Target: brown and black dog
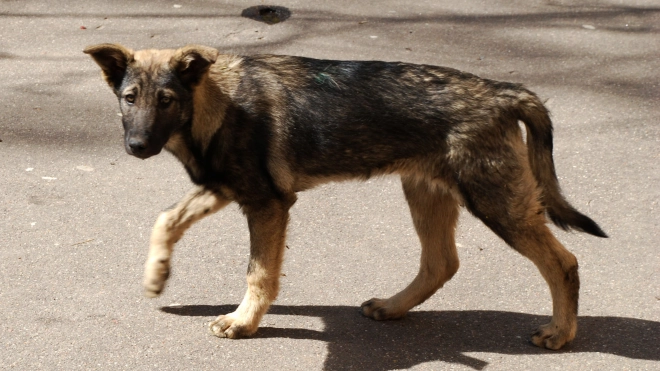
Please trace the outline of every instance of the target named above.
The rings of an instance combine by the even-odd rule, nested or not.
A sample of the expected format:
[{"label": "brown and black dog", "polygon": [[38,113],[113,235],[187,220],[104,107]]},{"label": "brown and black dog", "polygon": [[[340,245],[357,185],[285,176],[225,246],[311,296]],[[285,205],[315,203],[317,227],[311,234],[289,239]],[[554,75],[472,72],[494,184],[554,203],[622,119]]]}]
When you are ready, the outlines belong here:
[{"label": "brown and black dog", "polygon": [[[159,296],[168,277],[173,246],[193,223],[237,201],[248,220],[251,244],[247,294],[235,312],[220,316],[209,326],[216,336],[233,338],[255,334],[262,317],[277,296],[289,211],[299,192],[325,182],[399,173],[422,248],[420,272],[408,287],[388,299],[371,299],[362,304],[362,314],[377,320],[399,318],[432,295],[455,274],[459,266],[454,236],[460,205],[463,205],[513,248],[534,262],[550,287],[553,303],[553,319],[532,335],[533,344],[557,350],[576,336],[579,284],[577,259],[549,232],[546,216],[563,229],[571,228],[602,237],[607,236],[593,220],[575,210],[560,193],[552,156],[552,127],[548,112],[537,96],[520,85],[484,79],[454,69],[433,66],[371,61],[336,61],[272,55],[243,56],[223,55],[213,48],[193,45],[174,50],[131,50],[116,44],[99,44],[83,50],[100,65],[105,79],[119,99],[125,133],[124,146],[129,154],[145,159],[166,149],[182,162],[196,187],[173,208],[160,214],[152,232],[144,282],[147,296]],[[527,136],[525,146],[519,120],[525,124]]]}]

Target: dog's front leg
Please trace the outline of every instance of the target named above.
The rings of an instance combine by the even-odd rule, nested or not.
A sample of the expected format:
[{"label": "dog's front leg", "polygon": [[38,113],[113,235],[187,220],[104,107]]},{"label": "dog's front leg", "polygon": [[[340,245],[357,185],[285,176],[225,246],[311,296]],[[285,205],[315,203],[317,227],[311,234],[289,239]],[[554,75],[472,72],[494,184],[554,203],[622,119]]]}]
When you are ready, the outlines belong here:
[{"label": "dog's front leg", "polygon": [[178,203],[170,209],[161,213],[154,226],[151,237],[148,258],[145,265],[145,271],[143,284],[145,289],[145,295],[149,297],[157,297],[162,291],[170,272],[170,261],[174,244],[181,238],[186,230],[193,224],[204,217],[216,212],[228,204],[230,200],[214,192],[203,187],[197,187],[192,190]]},{"label": "dog's front leg", "polygon": [[293,202],[279,201],[271,201],[264,205],[256,207],[244,205],[243,209],[247,217],[250,234],[250,260],[247,275],[248,288],[243,300],[239,306],[234,312],[220,316],[210,324],[210,329],[217,337],[237,338],[254,334],[257,330],[261,319],[277,296],[279,288],[279,280],[285,245],[286,230],[289,217],[289,209]]}]

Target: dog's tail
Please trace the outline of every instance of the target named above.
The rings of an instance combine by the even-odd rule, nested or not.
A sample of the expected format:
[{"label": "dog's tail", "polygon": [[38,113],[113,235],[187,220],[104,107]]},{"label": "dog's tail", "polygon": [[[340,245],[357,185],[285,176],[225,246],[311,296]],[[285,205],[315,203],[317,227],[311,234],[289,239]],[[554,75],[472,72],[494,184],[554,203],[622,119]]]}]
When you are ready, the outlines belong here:
[{"label": "dog's tail", "polygon": [[607,237],[604,231],[599,227],[597,223],[571,206],[561,193],[554,165],[552,153],[553,146],[552,125],[547,109],[535,94],[525,89],[521,89],[515,107],[518,119],[524,122],[527,130],[527,142],[529,162],[533,173],[542,191],[542,200],[548,215],[554,224],[565,230],[574,229],[600,237]]}]

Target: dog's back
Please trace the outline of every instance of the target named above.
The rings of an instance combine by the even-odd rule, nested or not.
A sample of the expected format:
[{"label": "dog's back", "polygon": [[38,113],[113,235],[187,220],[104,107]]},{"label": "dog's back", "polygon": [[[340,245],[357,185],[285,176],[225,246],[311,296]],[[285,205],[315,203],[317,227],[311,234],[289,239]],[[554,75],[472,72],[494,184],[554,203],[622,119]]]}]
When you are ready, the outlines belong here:
[{"label": "dog's back", "polygon": [[[453,190],[466,181],[466,171],[485,159],[504,156],[502,144],[522,141],[518,120],[527,124],[529,162],[552,221],[564,229],[572,227],[599,236],[605,235],[594,222],[571,207],[560,194],[552,158],[552,127],[547,110],[536,95],[518,84],[483,79],[471,74],[444,67],[380,61],[336,61],[287,56],[261,55],[243,58],[241,65],[242,80],[233,99],[241,113],[240,126],[250,122],[271,131],[272,146],[289,149],[280,153],[293,175],[306,180],[293,187],[296,191],[315,184],[313,177],[335,179],[370,176],[383,173],[398,172],[410,176],[440,181]],[[483,166],[480,172],[503,172],[502,167],[491,161],[489,166]],[[517,159],[509,156],[503,163],[516,163]]]},{"label": "dog's back", "polygon": [[[420,160],[430,157],[440,160],[449,156],[451,143],[469,145],[459,137],[479,133],[502,136],[504,131],[518,131],[516,120],[496,120],[500,117],[514,117],[511,111],[517,97],[525,91],[520,85],[483,79],[450,68],[390,62],[366,61],[362,62],[317,60],[306,58],[262,55],[244,58],[240,64],[242,79],[231,100],[237,107],[235,114],[241,116],[240,125],[246,124],[264,126],[272,132],[273,139],[285,142],[278,145],[289,149],[286,160],[306,175],[323,177],[342,176],[357,176],[364,177],[396,170],[396,163],[408,159]],[[435,176],[444,176],[448,170],[437,164]],[[460,141],[449,142],[452,137]],[[484,143],[472,143],[478,147]]]}]

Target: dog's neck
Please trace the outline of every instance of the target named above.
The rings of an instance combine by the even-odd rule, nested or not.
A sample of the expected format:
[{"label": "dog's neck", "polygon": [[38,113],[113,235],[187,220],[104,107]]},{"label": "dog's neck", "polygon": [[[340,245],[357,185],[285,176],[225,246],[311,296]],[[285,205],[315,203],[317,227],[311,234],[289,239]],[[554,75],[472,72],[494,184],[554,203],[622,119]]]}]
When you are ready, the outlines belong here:
[{"label": "dog's neck", "polygon": [[[204,156],[217,131],[221,129],[229,102],[237,89],[240,81],[240,65],[242,58],[230,55],[220,55],[217,61],[194,89],[193,94],[193,114],[189,128],[190,132],[188,137],[192,140],[201,151],[198,155]],[[190,152],[181,133],[175,133],[169,140],[165,147],[169,151],[183,163],[193,179],[200,176],[200,169],[194,154]]]},{"label": "dog's neck", "polygon": [[200,83],[195,89],[193,95],[193,117],[191,129],[192,138],[200,147],[203,153],[205,153],[215,133],[222,125],[224,119],[228,104],[236,90],[240,81],[239,66],[242,59],[238,57],[230,55],[220,55],[216,62],[202,79]]},{"label": "dog's neck", "polygon": [[193,95],[193,115],[190,129],[192,139],[199,147],[203,153],[205,153],[214,135],[221,127],[224,119],[227,106],[227,98],[217,85],[213,83],[209,77],[204,77],[200,85],[195,88]]}]

